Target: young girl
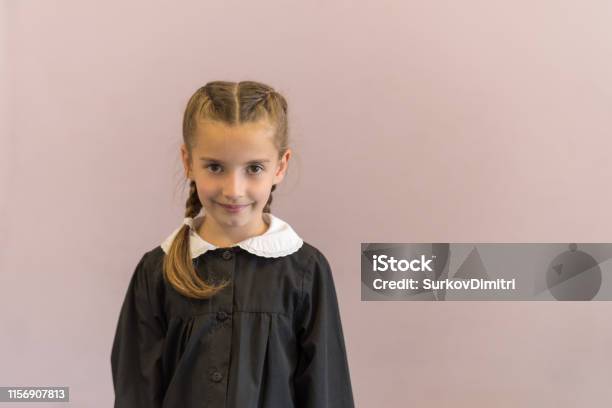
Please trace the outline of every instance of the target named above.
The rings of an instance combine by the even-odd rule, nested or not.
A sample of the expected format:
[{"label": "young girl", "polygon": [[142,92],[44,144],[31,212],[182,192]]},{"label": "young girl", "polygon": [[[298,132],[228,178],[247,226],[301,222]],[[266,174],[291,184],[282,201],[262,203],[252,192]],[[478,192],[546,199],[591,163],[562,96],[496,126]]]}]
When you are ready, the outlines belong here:
[{"label": "young girl", "polygon": [[335,288],[329,263],[321,252],[301,239],[288,223],[271,214],[272,191],[284,179],[291,153],[288,144],[287,104],[283,96],[264,84],[248,81],[237,83],[217,81],[198,89],[188,102],[184,115],[181,154],[190,189],[183,224],[158,246],[143,255],[133,274],[121,309],[111,354],[111,362],[116,408],[218,408],[354,407],[349,371]]}]

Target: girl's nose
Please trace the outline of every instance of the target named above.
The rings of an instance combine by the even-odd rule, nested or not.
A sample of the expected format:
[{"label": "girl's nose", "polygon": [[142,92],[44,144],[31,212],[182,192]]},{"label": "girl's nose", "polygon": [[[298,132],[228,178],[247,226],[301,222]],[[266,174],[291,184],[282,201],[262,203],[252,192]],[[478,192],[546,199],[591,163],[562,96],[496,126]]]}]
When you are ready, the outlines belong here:
[{"label": "girl's nose", "polygon": [[244,196],[244,190],[245,186],[243,177],[237,172],[231,172],[226,178],[223,188],[223,193],[225,197],[229,200],[237,200]]}]

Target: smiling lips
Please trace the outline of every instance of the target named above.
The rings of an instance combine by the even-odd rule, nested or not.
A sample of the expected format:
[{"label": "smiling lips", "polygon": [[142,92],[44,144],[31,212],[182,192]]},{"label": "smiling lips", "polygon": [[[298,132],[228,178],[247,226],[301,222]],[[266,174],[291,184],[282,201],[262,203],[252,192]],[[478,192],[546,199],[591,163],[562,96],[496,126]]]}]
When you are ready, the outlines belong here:
[{"label": "smiling lips", "polygon": [[244,208],[248,207],[251,204],[239,205],[227,205],[219,203],[218,204],[227,210],[231,212],[238,212]]},{"label": "smiling lips", "polygon": [[249,204],[239,205],[230,205],[218,203],[226,208],[235,209],[247,206]]}]

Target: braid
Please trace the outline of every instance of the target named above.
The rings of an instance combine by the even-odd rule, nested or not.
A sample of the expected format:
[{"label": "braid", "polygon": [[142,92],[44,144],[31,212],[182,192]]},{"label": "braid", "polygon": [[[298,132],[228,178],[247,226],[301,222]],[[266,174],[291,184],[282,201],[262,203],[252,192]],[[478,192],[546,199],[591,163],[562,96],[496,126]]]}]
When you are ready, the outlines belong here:
[{"label": "braid", "polygon": [[271,98],[275,92],[273,89],[268,89],[270,90],[266,90],[262,97],[261,102],[265,106],[266,110],[266,111],[270,111],[272,109],[271,105],[272,103]]},{"label": "braid", "polygon": [[189,195],[187,199],[186,204],[185,217],[195,217],[201,211],[202,205],[199,199],[197,192],[196,184],[194,180],[191,180],[190,184],[190,188]]},{"label": "braid", "polygon": [[273,198],[272,196],[272,192],[276,189],[276,185],[273,185],[271,189],[271,192],[268,200],[266,204],[263,209],[263,212],[266,213],[270,213],[271,211],[271,206]]}]

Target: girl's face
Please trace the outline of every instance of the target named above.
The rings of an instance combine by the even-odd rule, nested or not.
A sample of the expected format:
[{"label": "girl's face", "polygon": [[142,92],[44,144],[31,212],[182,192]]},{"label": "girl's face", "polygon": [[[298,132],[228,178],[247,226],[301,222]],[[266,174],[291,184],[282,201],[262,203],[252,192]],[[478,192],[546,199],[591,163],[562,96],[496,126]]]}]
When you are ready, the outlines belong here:
[{"label": "girl's face", "polygon": [[181,153],[187,178],[195,181],[199,198],[205,213],[220,229],[235,233],[239,231],[253,231],[261,228],[263,224],[262,213],[271,191],[272,186],[281,182],[285,175],[291,151],[287,151],[280,160],[273,141],[274,129],[267,121],[230,126],[221,122],[199,121],[195,134],[195,143],[190,161],[185,145],[181,146]]}]

